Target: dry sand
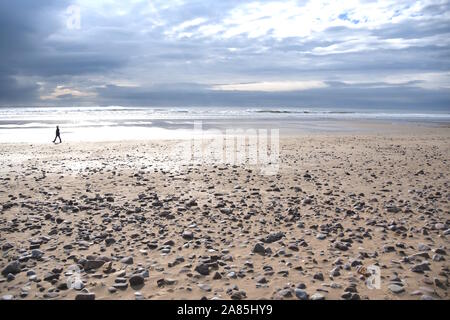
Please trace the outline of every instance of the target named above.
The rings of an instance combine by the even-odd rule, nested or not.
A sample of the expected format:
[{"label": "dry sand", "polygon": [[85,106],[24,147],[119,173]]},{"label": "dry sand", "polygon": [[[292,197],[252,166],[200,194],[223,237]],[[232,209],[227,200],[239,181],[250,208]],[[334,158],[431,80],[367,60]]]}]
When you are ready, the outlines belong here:
[{"label": "dry sand", "polygon": [[[279,173],[273,176],[261,175],[257,169],[242,165],[192,165],[176,168],[169,166],[176,162],[169,152],[178,142],[159,141],[143,142],[73,143],[57,145],[0,144],[0,243],[2,254],[0,261],[0,294],[5,299],[71,299],[78,298],[113,299],[198,299],[202,297],[228,299],[448,299],[449,175],[450,128],[407,128],[394,133],[356,135],[352,134],[312,135],[301,134],[281,138],[281,161]],[[381,271],[381,289],[368,289],[363,268],[372,265],[379,266]],[[75,265],[80,270],[72,277],[70,271]]]}]

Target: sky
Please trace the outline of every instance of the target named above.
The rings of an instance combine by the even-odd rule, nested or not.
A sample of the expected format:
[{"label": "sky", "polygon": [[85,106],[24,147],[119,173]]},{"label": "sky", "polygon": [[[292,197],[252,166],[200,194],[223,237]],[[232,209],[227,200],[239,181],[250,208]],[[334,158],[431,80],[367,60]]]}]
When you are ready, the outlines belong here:
[{"label": "sky", "polygon": [[7,106],[278,106],[341,108],[409,108],[450,110],[450,1],[371,1],[367,0],[331,1],[270,1],[98,0],[1,0],[0,8],[0,106]]}]

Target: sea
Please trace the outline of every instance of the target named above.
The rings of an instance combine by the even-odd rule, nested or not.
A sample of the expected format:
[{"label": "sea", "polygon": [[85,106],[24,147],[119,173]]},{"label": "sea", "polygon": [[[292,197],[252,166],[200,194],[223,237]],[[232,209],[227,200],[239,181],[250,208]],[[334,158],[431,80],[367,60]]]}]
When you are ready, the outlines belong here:
[{"label": "sea", "polygon": [[0,107],[0,143],[48,143],[53,141],[56,125],[60,127],[62,140],[67,142],[92,141],[104,141],[185,139],[191,136],[195,125],[205,130],[250,129],[278,129],[281,133],[309,132],[313,133],[318,132],[329,133],[343,131],[361,130],[361,123],[385,122],[393,125],[409,122],[432,126],[450,124],[450,109],[418,111],[406,108],[400,109],[339,108],[271,107],[201,107],[197,106],[151,107],[106,106],[74,107]]}]

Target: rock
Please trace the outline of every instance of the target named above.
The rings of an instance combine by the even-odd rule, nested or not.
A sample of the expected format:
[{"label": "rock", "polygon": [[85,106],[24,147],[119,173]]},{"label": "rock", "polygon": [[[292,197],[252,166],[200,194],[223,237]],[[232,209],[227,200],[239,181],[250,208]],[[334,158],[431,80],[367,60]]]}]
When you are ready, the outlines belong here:
[{"label": "rock", "polygon": [[45,253],[40,250],[36,249],[35,249],[31,251],[31,258],[35,259],[39,259],[43,257],[44,254]]},{"label": "rock", "polygon": [[113,238],[106,238],[105,241],[106,245],[109,246],[115,243],[117,241]]},{"label": "rock", "polygon": [[120,290],[126,290],[128,287],[128,283],[124,282],[125,283],[115,283],[114,282],[113,287]]},{"label": "rock", "polygon": [[210,285],[206,284],[198,284],[198,287],[204,291],[210,292],[211,290],[212,292],[212,289]]},{"label": "rock", "polygon": [[1,299],[2,300],[14,300],[14,296],[12,295],[3,295]]},{"label": "rock", "polygon": [[442,230],[446,229],[446,225],[442,223],[436,223],[434,226],[435,229],[438,230]]},{"label": "rock", "polygon": [[108,292],[112,294],[117,292],[117,288],[113,287],[109,287],[108,290]]},{"label": "rock", "polygon": [[12,248],[14,247],[14,245],[10,243],[6,243],[2,245],[2,251],[7,251]]},{"label": "rock", "polygon": [[296,288],[301,289],[306,289],[306,284],[303,283],[299,283],[296,287]]},{"label": "rock", "polygon": [[50,282],[54,280],[59,279],[59,274],[56,274],[52,272],[48,272],[44,277],[44,281],[46,281]]},{"label": "rock", "polygon": [[333,268],[330,273],[331,276],[336,277],[340,276],[341,275],[339,270],[342,269],[338,266],[334,268]]},{"label": "rock", "polygon": [[195,237],[194,236],[193,232],[189,231],[184,231],[182,234],[183,239],[187,240],[191,240]]},{"label": "rock", "polygon": [[341,242],[336,242],[334,245],[335,248],[340,250],[343,251],[347,251],[348,249],[347,245],[345,243]]},{"label": "rock", "polygon": [[57,287],[58,290],[63,291],[68,290],[68,286],[66,281],[62,281],[64,282],[59,283]]},{"label": "rock", "polygon": [[144,284],[144,277],[140,275],[134,275],[129,278],[129,282],[131,286],[139,286]]},{"label": "rock", "polygon": [[209,270],[209,266],[206,264],[202,264],[204,263],[197,265],[197,267],[195,269],[199,274],[204,275],[209,275],[210,271]]},{"label": "rock", "polygon": [[128,264],[130,265],[134,263],[133,257],[129,256],[130,257],[125,257],[120,260],[120,262],[124,264]]},{"label": "rock", "polygon": [[388,206],[387,208],[386,206],[386,211],[390,213],[397,213],[401,211],[401,209],[395,206]]},{"label": "rock", "polygon": [[418,273],[423,273],[425,271],[430,271],[429,264],[428,262],[424,262],[419,264],[418,264],[412,267],[411,270],[412,271]]},{"label": "rock", "polygon": [[317,234],[316,238],[319,240],[323,240],[328,236],[326,234],[320,233],[318,234]]},{"label": "rock", "polygon": [[215,272],[214,276],[213,277],[214,280],[217,280],[222,279],[222,275],[218,272]]},{"label": "rock", "polygon": [[11,273],[12,274],[17,274],[21,272],[21,270],[20,263],[17,261],[12,261],[14,262],[10,262],[2,271],[2,275],[6,276]]},{"label": "rock", "polygon": [[84,265],[84,269],[87,271],[94,269],[97,269],[101,267],[105,264],[105,261],[101,260],[87,260]]},{"label": "rock", "polygon": [[352,295],[353,294],[349,292],[345,292],[345,293],[341,295],[341,298],[345,300],[351,300]]},{"label": "rock", "polygon": [[403,287],[395,284],[392,284],[388,286],[389,290],[394,293],[397,294],[403,293],[405,291]]},{"label": "rock", "polygon": [[278,295],[284,298],[288,298],[292,297],[292,290],[290,289],[283,289],[279,291],[278,290]]},{"label": "rock", "polygon": [[95,293],[80,293],[76,296],[75,300],[95,300]]},{"label": "rock", "polygon": [[255,279],[257,283],[262,284],[266,284],[268,282],[266,278],[263,276],[259,276]]},{"label": "rock", "polygon": [[395,252],[395,247],[393,246],[383,246],[383,252],[387,253],[391,252]]},{"label": "rock", "polygon": [[323,295],[319,293],[316,293],[312,295],[310,299],[313,300],[325,300],[325,299],[324,295]]},{"label": "rock", "polygon": [[243,291],[236,291],[231,294],[231,299],[234,300],[241,300],[245,298],[246,297],[246,293]]},{"label": "rock", "polygon": [[169,286],[172,285],[176,284],[177,281],[173,279],[166,279],[162,278],[162,279],[157,280],[157,283],[158,287],[163,287],[167,285]]},{"label": "rock", "polygon": [[434,254],[432,258],[432,260],[437,262],[444,261],[445,259],[442,255],[438,254]]},{"label": "rock", "polygon": [[448,289],[447,288],[447,287],[443,281],[442,281],[438,278],[434,278],[434,282],[436,286],[444,290]]},{"label": "rock", "polygon": [[313,278],[320,281],[324,281],[324,277],[322,273],[320,272],[315,274],[314,274]]},{"label": "rock", "polygon": [[73,289],[78,291],[82,290],[85,286],[82,280],[80,279],[75,279],[71,284],[71,289]]},{"label": "rock", "polygon": [[265,255],[265,249],[262,243],[258,243],[254,245],[253,252],[261,255]]},{"label": "rock", "polygon": [[285,234],[282,232],[278,232],[276,233],[272,233],[270,234],[266,237],[261,240],[265,243],[272,243],[281,240],[284,236]]},{"label": "rock", "polygon": [[309,296],[306,292],[307,291],[301,290],[303,289],[296,288],[295,290],[295,294],[298,299],[301,300],[308,300]]},{"label": "rock", "polygon": [[431,250],[429,246],[425,244],[422,244],[422,243],[418,245],[418,250],[423,252],[424,251],[429,251]]}]

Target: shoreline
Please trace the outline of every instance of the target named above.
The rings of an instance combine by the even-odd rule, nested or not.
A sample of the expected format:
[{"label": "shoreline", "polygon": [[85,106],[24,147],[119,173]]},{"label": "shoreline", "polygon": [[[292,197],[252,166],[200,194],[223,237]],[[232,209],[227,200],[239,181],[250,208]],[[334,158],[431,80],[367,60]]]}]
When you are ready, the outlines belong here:
[{"label": "shoreline", "polygon": [[[239,121],[225,120],[220,120],[197,122],[203,133],[210,136],[216,134],[214,131],[219,131],[223,135],[228,130],[243,130],[245,135],[248,130],[278,130],[281,137],[292,137],[310,135],[368,135],[401,134],[419,130],[420,134],[429,134],[450,128],[450,122],[410,121],[360,120],[305,121],[289,120],[276,121],[249,120],[244,119]],[[175,124],[170,126],[160,127],[154,125],[146,126],[106,126],[66,128],[62,127],[63,143],[114,142],[139,141],[143,142],[164,140],[169,141],[193,139],[198,129],[193,123]],[[53,128],[0,129],[0,145],[15,144],[39,144],[46,145],[52,138]],[[241,135],[238,131],[234,134]]]}]

